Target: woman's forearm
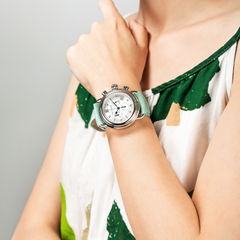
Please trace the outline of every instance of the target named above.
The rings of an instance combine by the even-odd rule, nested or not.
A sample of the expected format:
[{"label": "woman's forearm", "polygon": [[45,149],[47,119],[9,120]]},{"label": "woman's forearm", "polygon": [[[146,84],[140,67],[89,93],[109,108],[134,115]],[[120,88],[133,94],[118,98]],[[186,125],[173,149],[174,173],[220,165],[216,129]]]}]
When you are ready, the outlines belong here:
[{"label": "woman's forearm", "polygon": [[45,225],[43,224],[44,225],[30,226],[25,228],[21,228],[21,230],[16,229],[16,230],[13,235],[11,240],[44,240],[42,239],[49,240],[60,240],[60,233],[55,230],[50,226]]},{"label": "woman's forearm", "polygon": [[136,121],[133,125],[126,129],[118,130],[107,128],[107,134],[110,148],[124,204],[130,223],[137,240],[158,239],[184,240],[189,239],[193,240],[198,238],[199,234],[199,224],[198,215],[195,206],[175,174],[166,158],[150,118],[146,117]]}]

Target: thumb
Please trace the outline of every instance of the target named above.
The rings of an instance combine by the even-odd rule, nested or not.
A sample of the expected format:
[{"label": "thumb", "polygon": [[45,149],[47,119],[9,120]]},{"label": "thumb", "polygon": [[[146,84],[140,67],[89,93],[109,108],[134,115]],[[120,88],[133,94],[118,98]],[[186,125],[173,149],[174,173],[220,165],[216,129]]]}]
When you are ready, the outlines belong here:
[{"label": "thumb", "polygon": [[147,30],[144,25],[140,24],[134,19],[130,19],[128,23],[129,27],[130,31],[131,29],[132,34],[135,39],[136,43],[141,47],[148,47],[148,34]]}]

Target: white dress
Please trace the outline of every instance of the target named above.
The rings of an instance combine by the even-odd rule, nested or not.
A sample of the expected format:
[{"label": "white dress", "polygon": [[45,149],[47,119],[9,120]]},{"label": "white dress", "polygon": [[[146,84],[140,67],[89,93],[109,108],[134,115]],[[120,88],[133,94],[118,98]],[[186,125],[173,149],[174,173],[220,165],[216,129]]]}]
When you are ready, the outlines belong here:
[{"label": "white dress", "polygon": [[[190,196],[194,189],[199,169],[217,124],[224,109],[228,103],[232,84],[234,61],[237,43],[240,36],[240,28],[226,44],[205,60],[192,69],[176,78],[157,87],[143,92],[150,107],[152,121],[167,158],[180,181]],[[69,118],[69,126],[61,169],[61,197],[62,201],[61,234],[63,240],[105,240],[109,239],[122,240],[130,240],[135,239],[124,208],[106,135],[91,128],[89,124],[94,117],[92,105],[96,100],[79,84],[73,103]]]}]

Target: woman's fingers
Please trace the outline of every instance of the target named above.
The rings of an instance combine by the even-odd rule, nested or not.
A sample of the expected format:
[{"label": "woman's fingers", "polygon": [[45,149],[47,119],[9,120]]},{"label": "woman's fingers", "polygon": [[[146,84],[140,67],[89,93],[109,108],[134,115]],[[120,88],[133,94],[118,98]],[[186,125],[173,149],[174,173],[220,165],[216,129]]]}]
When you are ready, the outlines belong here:
[{"label": "woman's fingers", "polygon": [[[115,6],[113,1],[111,0],[99,0],[99,7],[104,17],[104,19],[112,24],[114,28],[117,28],[119,24],[124,24],[127,28],[127,25],[125,21]],[[148,33],[146,29],[143,25],[138,23],[136,20],[132,19],[129,22],[129,29],[131,30],[132,34],[136,41],[139,46],[143,48],[148,48]]]},{"label": "woman's fingers", "polygon": [[102,13],[105,20],[109,20],[113,18],[113,19],[116,18],[121,18],[122,20],[122,18],[121,14],[120,14],[115,6],[113,1],[111,0],[99,0],[99,1],[98,5]]},{"label": "woman's fingers", "polygon": [[104,23],[95,21],[92,25],[91,30],[89,34],[82,34],[76,44],[68,49],[67,54],[67,61],[72,72],[85,88],[92,93],[95,98],[100,98],[102,89],[108,89],[113,82],[121,86],[127,85],[133,89],[140,89],[140,82],[145,65],[148,52],[147,43],[148,43],[147,32],[145,27],[135,22],[131,23],[132,34],[126,22],[117,10],[112,0],[99,0],[99,6],[105,19]]},{"label": "woman's fingers", "polygon": [[136,41],[139,46],[143,48],[148,48],[148,34],[147,29],[143,25],[138,23],[135,19],[130,19],[128,23],[129,25],[129,29],[131,30],[132,34]]}]

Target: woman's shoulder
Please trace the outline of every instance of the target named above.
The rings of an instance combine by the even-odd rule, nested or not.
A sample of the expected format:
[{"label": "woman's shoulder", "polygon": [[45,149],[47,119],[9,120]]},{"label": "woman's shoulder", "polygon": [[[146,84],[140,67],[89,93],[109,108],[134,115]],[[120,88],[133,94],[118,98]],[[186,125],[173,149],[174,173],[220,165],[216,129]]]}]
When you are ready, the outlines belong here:
[{"label": "woman's shoulder", "polygon": [[240,60],[240,42],[239,42],[240,40],[238,40],[237,45],[236,53],[235,58],[233,78],[233,83],[230,94],[230,98],[233,94],[233,93],[239,91],[238,89],[240,89]]}]

